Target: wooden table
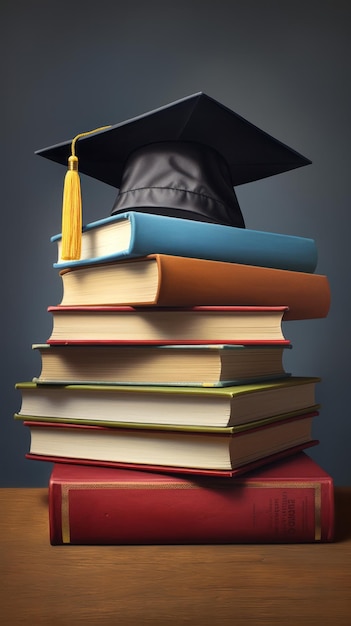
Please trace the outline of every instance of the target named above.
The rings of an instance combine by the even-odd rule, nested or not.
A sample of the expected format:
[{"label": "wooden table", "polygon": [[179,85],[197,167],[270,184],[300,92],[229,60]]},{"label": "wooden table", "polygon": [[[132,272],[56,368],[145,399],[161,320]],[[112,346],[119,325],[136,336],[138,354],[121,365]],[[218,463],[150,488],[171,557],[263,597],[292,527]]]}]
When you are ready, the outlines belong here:
[{"label": "wooden table", "polygon": [[338,488],[336,492],[336,541],[332,544],[247,546],[243,545],[217,546],[116,546],[112,547],[50,546],[48,535],[47,489],[0,489],[0,626],[32,625],[37,626],[73,625],[78,624],[120,626],[216,625],[231,624],[237,626],[286,625],[351,626],[351,488]]}]

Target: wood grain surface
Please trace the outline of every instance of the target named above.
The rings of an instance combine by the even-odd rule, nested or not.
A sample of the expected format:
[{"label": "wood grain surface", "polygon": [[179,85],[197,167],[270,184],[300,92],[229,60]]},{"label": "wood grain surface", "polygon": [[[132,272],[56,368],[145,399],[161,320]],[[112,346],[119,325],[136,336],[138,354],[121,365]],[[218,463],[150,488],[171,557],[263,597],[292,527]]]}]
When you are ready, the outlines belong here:
[{"label": "wood grain surface", "polygon": [[124,546],[83,547],[79,546],[50,546],[48,528],[47,489],[0,489],[0,622],[2,626],[32,625],[37,626],[55,626],[80,624],[104,626],[183,625],[262,625],[317,624],[321,626],[351,626],[351,488],[337,488],[336,493],[336,536],[333,544],[285,545]]}]

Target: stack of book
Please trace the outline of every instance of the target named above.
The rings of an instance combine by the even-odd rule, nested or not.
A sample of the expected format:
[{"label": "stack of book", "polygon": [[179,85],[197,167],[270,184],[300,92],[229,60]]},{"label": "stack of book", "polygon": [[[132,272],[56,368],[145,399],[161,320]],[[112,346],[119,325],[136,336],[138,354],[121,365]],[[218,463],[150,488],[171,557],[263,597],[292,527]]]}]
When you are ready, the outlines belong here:
[{"label": "stack of book", "polygon": [[53,544],[86,543],[192,543],[329,541],[333,534],[333,481],[303,450],[317,443],[311,432],[319,409],[315,391],[320,378],[295,376],[284,369],[284,353],[292,346],[283,331],[285,321],[326,317],[331,299],[327,277],[316,273],[317,255],[315,240],[132,211],[89,224],[83,230],[81,260],[62,262],[60,253],[61,237],[55,235],[63,293],[60,305],[48,307],[53,320],[52,332],[46,343],[32,346],[40,353],[42,366],[39,376],[29,382],[17,383],[23,402],[16,416],[30,429],[31,441],[28,458],[54,462],[49,488],[50,539]]}]

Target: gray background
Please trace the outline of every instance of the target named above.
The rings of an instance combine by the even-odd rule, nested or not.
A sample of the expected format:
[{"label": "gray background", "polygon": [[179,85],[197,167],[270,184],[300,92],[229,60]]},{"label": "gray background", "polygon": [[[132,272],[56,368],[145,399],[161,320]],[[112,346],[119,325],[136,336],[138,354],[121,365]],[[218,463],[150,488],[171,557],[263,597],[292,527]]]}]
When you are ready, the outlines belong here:
[{"label": "gray background", "polygon": [[[2,85],[1,110],[1,209],[2,213],[1,260],[2,299],[1,306],[2,358],[1,391],[0,486],[46,486],[52,465],[24,459],[30,443],[26,429],[11,416],[20,406],[20,396],[14,388],[15,382],[30,379],[39,373],[39,357],[31,351],[32,343],[45,341],[51,332],[51,320],[46,307],[61,300],[61,283],[52,265],[56,251],[49,237],[60,231],[61,199],[64,168],[34,155],[35,150],[70,138],[80,132],[106,124],[113,124],[201,90],[314,161],[309,167],[236,188],[247,227],[315,238],[319,252],[318,273],[327,274],[332,287],[332,306],[328,319],[285,323],[285,333],[295,345],[284,365],[296,375],[322,376],[317,398],[323,407],[315,423],[314,434],[321,444],[309,453],[334,477],[336,485],[351,484],[348,358],[350,345],[349,330],[350,294],[349,280],[350,252],[350,101],[351,3],[346,0],[258,0],[206,2],[202,0],[154,1],[84,1],[3,0],[0,5]],[[108,215],[116,194],[112,188],[82,176],[85,222]]]}]

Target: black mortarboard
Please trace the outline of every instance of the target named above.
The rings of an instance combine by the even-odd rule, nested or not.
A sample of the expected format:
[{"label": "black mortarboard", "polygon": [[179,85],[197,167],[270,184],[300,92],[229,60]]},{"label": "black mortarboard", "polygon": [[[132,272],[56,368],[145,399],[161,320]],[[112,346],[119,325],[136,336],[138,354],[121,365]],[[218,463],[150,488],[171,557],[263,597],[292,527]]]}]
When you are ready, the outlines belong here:
[{"label": "black mortarboard", "polygon": [[[244,227],[244,222],[234,189],[238,185],[261,179],[309,164],[309,160],[263,131],[212,98],[200,92],[118,124],[77,136],[74,141],[79,140],[77,146],[80,172],[118,188],[119,192],[111,214],[133,210],[176,216],[240,227]],[[72,152],[72,140],[36,151],[36,154],[66,166]],[[70,170],[78,170],[76,163],[70,166]]]}]

